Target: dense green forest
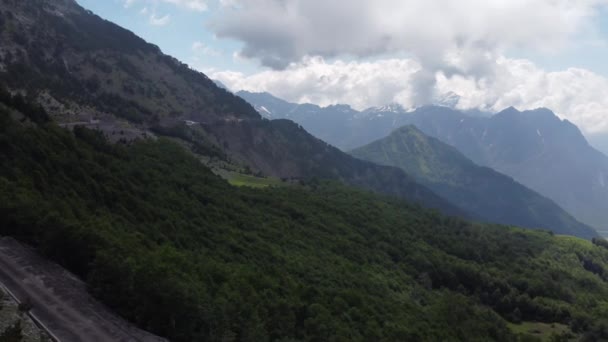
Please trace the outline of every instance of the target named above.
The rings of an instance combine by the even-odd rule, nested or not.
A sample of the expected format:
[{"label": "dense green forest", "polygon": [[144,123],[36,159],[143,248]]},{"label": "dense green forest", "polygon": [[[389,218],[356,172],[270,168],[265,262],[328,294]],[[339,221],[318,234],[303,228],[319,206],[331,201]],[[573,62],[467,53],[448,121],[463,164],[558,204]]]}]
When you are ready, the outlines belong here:
[{"label": "dense green forest", "polygon": [[407,203],[319,180],[304,184],[262,189],[233,187],[204,167],[191,153],[166,139],[140,141],[127,145],[109,145],[99,132],[77,127],[71,133],[47,121],[41,108],[20,104],[20,99],[5,96],[0,109],[0,233],[30,243],[86,280],[95,296],[141,327],[178,341],[534,341],[535,337],[518,334],[519,322],[542,322],[568,328],[553,340],[566,340],[568,336],[594,341],[608,338],[608,248],[599,241],[592,242],[535,231],[472,223],[449,217]]}]

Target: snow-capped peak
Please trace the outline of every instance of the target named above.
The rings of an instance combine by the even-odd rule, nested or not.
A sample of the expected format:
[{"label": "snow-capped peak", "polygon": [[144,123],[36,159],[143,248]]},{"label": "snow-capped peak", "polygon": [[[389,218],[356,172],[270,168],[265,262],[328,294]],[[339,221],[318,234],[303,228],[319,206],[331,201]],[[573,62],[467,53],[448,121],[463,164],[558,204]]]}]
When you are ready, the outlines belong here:
[{"label": "snow-capped peak", "polygon": [[392,103],[387,105],[376,107],[369,108],[366,112],[371,113],[405,113],[406,111],[403,107],[402,105],[396,103]]},{"label": "snow-capped peak", "polygon": [[455,93],[453,92],[449,92],[447,93],[437,97],[434,102],[435,105],[437,105],[450,108],[455,109],[461,97]]}]

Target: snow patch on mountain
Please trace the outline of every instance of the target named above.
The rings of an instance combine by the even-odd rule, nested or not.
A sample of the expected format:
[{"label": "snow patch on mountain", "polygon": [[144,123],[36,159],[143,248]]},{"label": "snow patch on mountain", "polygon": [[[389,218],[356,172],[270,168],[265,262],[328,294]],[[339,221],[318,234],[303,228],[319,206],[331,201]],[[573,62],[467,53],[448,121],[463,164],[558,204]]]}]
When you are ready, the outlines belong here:
[{"label": "snow patch on mountain", "polygon": [[392,103],[390,104],[378,107],[373,107],[366,110],[365,111],[365,112],[370,113],[396,113],[398,114],[403,113],[407,113],[406,112],[405,108],[401,105],[396,103]]},{"label": "snow patch on mountain", "polygon": [[268,118],[272,118],[273,114],[273,113],[264,106],[255,106],[255,109],[264,117]]}]

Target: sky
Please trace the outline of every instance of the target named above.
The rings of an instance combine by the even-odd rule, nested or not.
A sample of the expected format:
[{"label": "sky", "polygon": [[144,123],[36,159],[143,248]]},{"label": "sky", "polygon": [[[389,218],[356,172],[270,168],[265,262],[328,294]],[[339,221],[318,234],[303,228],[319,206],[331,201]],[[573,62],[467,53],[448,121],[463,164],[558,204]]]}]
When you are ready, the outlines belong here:
[{"label": "sky", "polygon": [[223,83],[232,90],[266,91],[291,102],[311,102],[319,105],[348,104],[358,110],[397,102],[407,108],[441,102],[446,98],[457,99],[457,109],[479,109],[495,113],[511,105],[521,110],[546,107],[579,126],[588,137],[608,135],[608,62],[608,0],[253,0],[76,0],[85,8],[132,31],[192,67]]}]

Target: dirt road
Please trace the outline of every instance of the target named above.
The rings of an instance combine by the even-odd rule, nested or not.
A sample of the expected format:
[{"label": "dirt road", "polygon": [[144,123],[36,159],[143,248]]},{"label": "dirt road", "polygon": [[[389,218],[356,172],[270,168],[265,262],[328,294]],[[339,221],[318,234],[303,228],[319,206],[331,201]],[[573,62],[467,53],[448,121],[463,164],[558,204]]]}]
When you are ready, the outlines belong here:
[{"label": "dirt road", "polygon": [[29,301],[32,305],[31,315],[36,319],[60,342],[74,342],[121,341],[164,342],[168,341],[136,328],[115,315],[89,295],[83,282],[56,264],[50,263],[30,249],[10,238],[0,238],[0,282],[21,302]]}]

